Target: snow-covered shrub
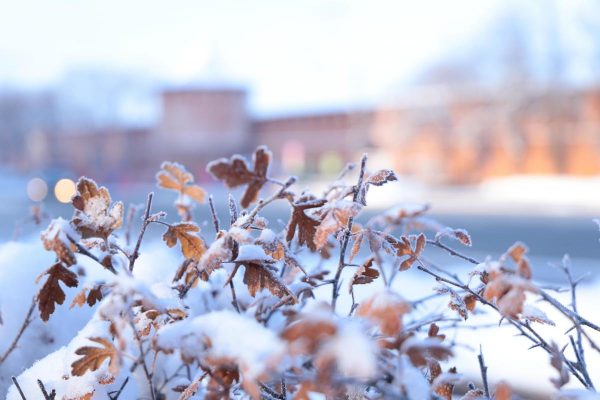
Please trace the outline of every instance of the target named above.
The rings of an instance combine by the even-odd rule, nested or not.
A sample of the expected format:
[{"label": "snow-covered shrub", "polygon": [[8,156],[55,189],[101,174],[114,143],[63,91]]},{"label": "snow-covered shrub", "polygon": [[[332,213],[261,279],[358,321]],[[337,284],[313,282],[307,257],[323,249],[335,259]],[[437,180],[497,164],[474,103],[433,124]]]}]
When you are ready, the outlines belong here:
[{"label": "snow-covered shrub", "polygon": [[[226,224],[217,215],[212,196],[204,218],[210,222],[202,231],[193,218],[193,204],[206,201],[206,193],[180,163],[163,163],[157,177],[158,187],[177,192],[178,223],[166,223],[165,212],[152,210],[153,194],[148,195],[138,235],[131,232],[131,224],[123,222],[124,205],[112,201],[108,190],[85,177],[78,181],[72,220],[56,219],[40,235],[47,257],[36,255],[20,274],[2,264],[0,283],[21,288],[0,293],[2,316],[0,344],[6,348],[0,355],[0,384],[8,388],[8,399],[226,399],[230,398],[277,399],[453,399],[510,399],[513,395],[509,385],[495,378],[490,386],[482,353],[472,359],[482,373],[465,377],[452,364],[460,343],[449,337],[470,320],[485,314],[523,336],[535,350],[544,352],[555,373],[551,378],[560,399],[598,398],[594,393],[593,373],[585,360],[600,350],[594,341],[600,328],[577,311],[576,286],[565,258],[564,267],[573,301],[568,307],[534,282],[526,247],[518,242],[497,260],[476,261],[444,243],[449,238],[460,246],[472,246],[467,231],[447,227],[425,216],[428,206],[401,206],[361,221],[369,193],[397,178],[391,170],[368,171],[366,155],[357,169],[349,165],[323,193],[294,192],[295,177],[281,183],[269,176],[270,151],[259,146],[251,163],[238,155],[210,163],[206,170],[229,188],[246,187],[239,204],[230,194]],[[472,266],[465,277],[432,262],[426,254],[429,247],[440,249]],[[560,327],[534,302],[538,301],[571,326],[560,345],[548,339],[540,328]],[[275,201],[289,204],[290,216],[286,225],[263,218],[263,210]],[[411,269],[431,279],[436,288],[430,293],[414,293],[405,277]],[[13,262],[29,248],[14,243],[0,251],[6,263]],[[163,229],[163,243],[143,244],[147,229]],[[444,308],[432,313],[426,304],[441,302]],[[576,381],[580,387],[560,390]],[[44,261],[49,267],[44,271],[36,270]],[[28,290],[34,298],[27,303]]]}]

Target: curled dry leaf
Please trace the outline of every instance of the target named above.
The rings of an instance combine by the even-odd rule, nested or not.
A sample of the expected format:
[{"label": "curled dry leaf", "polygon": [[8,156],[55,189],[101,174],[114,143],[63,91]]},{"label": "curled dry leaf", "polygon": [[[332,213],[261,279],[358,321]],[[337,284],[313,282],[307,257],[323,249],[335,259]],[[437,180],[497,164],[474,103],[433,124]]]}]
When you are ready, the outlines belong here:
[{"label": "curled dry leaf", "polygon": [[217,179],[223,181],[227,187],[234,188],[243,185],[248,185],[241,201],[242,208],[248,208],[250,204],[257,200],[259,192],[268,179],[267,175],[272,153],[264,146],[259,146],[253,155],[254,167],[251,171],[246,160],[246,159],[239,155],[235,155],[229,159],[222,158],[211,162],[207,165],[207,171]]},{"label": "curled dry leaf", "polygon": [[67,221],[60,219],[52,221],[46,230],[41,233],[41,239],[46,251],[54,251],[59,261],[68,266],[74,265],[76,262],[75,256],[71,248],[71,244],[61,238],[64,234],[61,229],[62,223]]},{"label": "curled dry leaf", "polygon": [[106,240],[113,231],[121,227],[123,214],[123,202],[116,202],[111,207],[111,198],[108,190],[104,187],[99,188],[93,180],[83,177],[77,182],[77,192],[71,201],[75,211],[71,221],[76,230],[80,233],[83,238],[98,237]]},{"label": "curled dry leaf", "polygon": [[96,371],[101,367],[105,360],[109,360],[108,370],[114,377],[118,374],[120,366],[118,352],[112,342],[104,338],[98,337],[93,337],[88,339],[101,345],[101,347],[91,346],[85,346],[80,348],[75,351],[75,354],[83,356],[71,364],[71,374],[74,376],[82,376],[88,371]]},{"label": "curled dry leaf", "polygon": [[194,176],[186,170],[184,166],[178,163],[170,162],[163,162],[161,166],[162,170],[157,173],[156,177],[158,186],[165,189],[173,190],[183,195],[185,195],[199,203],[204,203],[206,195],[206,191],[194,183]]},{"label": "curled dry leaf", "polygon": [[366,207],[366,196],[369,189],[370,185],[377,186],[381,186],[389,182],[393,181],[397,181],[397,177],[393,171],[389,169],[382,169],[366,176],[359,190],[357,198],[357,202]]},{"label": "curled dry leaf", "polygon": [[367,284],[372,282],[379,277],[379,271],[373,267],[374,257],[370,257],[359,267],[353,276],[353,278],[350,284],[349,289],[351,292],[354,285]]},{"label": "curled dry leaf", "polygon": [[449,237],[453,239],[457,240],[466,246],[471,246],[472,242],[471,238],[467,231],[463,229],[454,229],[449,227],[445,227],[437,232],[435,236],[435,241],[440,241],[444,237]]},{"label": "curled dry leaf", "polygon": [[49,276],[37,295],[38,304],[38,308],[40,312],[41,319],[44,321],[48,321],[50,316],[55,310],[55,304],[63,305],[66,295],[60,285],[61,280],[67,287],[76,287],[78,283],[77,275],[68,269],[59,262],[50,267],[43,275]]},{"label": "curled dry leaf", "polygon": [[70,306],[71,309],[76,306],[81,307],[86,303],[91,307],[101,300],[102,300],[103,296],[102,290],[103,284],[98,284],[88,290],[88,288],[83,288],[74,298]]},{"label": "curled dry leaf", "polygon": [[179,240],[182,252],[186,259],[191,259],[196,261],[200,260],[206,249],[205,245],[201,238],[193,234],[195,232],[199,232],[199,227],[192,223],[177,223],[179,224],[170,225],[167,230],[163,235],[163,239],[168,247],[174,247]]},{"label": "curled dry leaf", "polygon": [[405,300],[398,294],[389,290],[386,290],[375,294],[360,304],[356,311],[356,315],[371,321],[376,324],[384,335],[394,336],[400,333],[402,329],[402,321],[403,315],[407,313],[411,310],[411,306],[409,302]]},{"label": "curled dry leaf", "polygon": [[393,181],[397,181],[398,179],[394,172],[389,169],[383,169],[375,172],[371,174],[366,178],[365,182],[370,185],[381,186],[386,183]]},{"label": "curled dry leaf", "polygon": [[520,242],[517,242],[509,248],[505,254],[505,257],[509,257],[515,262],[517,266],[517,270],[520,276],[526,279],[531,279],[532,275],[531,266],[526,254],[528,250],[527,246]]}]

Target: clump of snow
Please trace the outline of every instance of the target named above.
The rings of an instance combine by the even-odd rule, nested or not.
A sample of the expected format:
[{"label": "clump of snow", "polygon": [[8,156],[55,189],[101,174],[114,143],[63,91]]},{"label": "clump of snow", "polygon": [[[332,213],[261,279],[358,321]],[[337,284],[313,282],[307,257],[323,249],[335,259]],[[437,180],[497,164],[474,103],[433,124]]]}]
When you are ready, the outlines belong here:
[{"label": "clump of snow", "polygon": [[[282,357],[285,349],[283,342],[270,330],[261,325],[253,319],[233,312],[224,310],[210,313],[168,325],[159,330],[156,340],[158,347],[167,350],[180,350],[181,354],[187,357],[201,359],[208,356],[217,359],[233,359],[239,364],[247,379],[254,379],[260,376],[263,372],[276,366]],[[210,345],[206,346],[208,338]]]},{"label": "clump of snow", "polygon": [[273,243],[276,239],[276,234],[270,229],[263,229],[258,239],[258,241],[259,241],[266,244]]},{"label": "clump of snow", "polygon": [[70,245],[69,236],[75,240],[79,240],[80,235],[74,230],[69,221],[66,220],[61,217],[53,219],[46,229],[41,232],[41,237],[44,241],[44,238],[51,240],[57,238],[61,241],[66,245]]},{"label": "clump of snow", "polygon": [[258,245],[243,245],[239,247],[239,252],[236,261],[272,261],[272,258],[267,255],[262,247]]}]

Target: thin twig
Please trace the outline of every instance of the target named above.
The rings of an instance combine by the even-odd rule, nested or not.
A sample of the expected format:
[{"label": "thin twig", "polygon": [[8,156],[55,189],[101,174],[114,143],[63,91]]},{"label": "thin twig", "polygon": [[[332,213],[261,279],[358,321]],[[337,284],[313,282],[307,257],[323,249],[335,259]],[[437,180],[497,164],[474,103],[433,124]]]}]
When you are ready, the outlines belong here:
[{"label": "thin twig", "polygon": [[72,237],[68,234],[66,235],[69,241],[77,248],[78,252],[90,258],[95,261],[99,264],[104,268],[108,270],[114,274],[116,274],[116,272],[112,266],[111,265],[105,266],[99,258],[97,257],[78,242]]},{"label": "thin twig", "polygon": [[[118,399],[125,387],[129,380],[129,376],[127,376],[123,383],[121,385],[118,391],[109,393],[110,400],[118,400]],[[114,396],[110,393],[115,393]]]},{"label": "thin twig", "polygon": [[143,237],[147,227],[151,221],[150,220],[150,215],[153,197],[153,191],[148,194],[146,206],[144,214],[142,226],[134,249],[129,258],[129,271],[132,272],[134,267],[135,262],[139,256],[139,251]]},{"label": "thin twig", "polygon": [[139,364],[141,364],[150,390],[152,400],[156,400],[156,396],[153,383],[152,374],[148,369],[145,361],[145,357],[146,353],[144,351],[141,339],[138,332],[132,319],[130,319],[129,323],[131,327],[135,337],[140,353],[139,360]]},{"label": "thin twig", "polygon": [[27,400],[17,380],[15,376],[12,376],[11,378],[17,389],[22,399],[23,400]]},{"label": "thin twig", "polygon": [[480,346],[480,351],[478,357],[482,381],[483,388],[484,388],[485,395],[489,400],[490,396],[490,393],[488,383],[487,375],[487,371],[488,367],[485,364],[484,358],[481,345]]},{"label": "thin twig", "polygon": [[220,222],[219,220],[214,206],[213,197],[214,196],[210,195],[208,200],[209,202],[209,206],[212,218],[213,225],[216,233],[218,233],[220,229]]},{"label": "thin twig", "polygon": [[6,360],[11,353],[15,350],[20,339],[25,331],[33,320],[32,316],[35,308],[36,302],[36,297],[34,296],[25,318],[17,334],[13,340],[9,347],[0,358],[0,365]]},{"label": "thin twig", "polygon": [[37,381],[37,383],[43,395],[45,400],[55,400],[56,395],[56,391],[53,389],[50,393],[50,394],[47,392],[45,387],[43,383],[39,378]]},{"label": "thin twig", "polygon": [[233,282],[233,280],[230,280],[229,283],[230,288],[232,296],[232,304],[237,312],[238,313],[240,313],[239,305],[238,304],[235,289]]},{"label": "thin twig", "polygon": [[276,200],[281,198],[288,188],[294,184],[298,180],[295,176],[290,177],[278,191],[269,198],[265,200],[259,200],[258,204],[254,208],[248,215],[242,227],[242,228],[246,229],[250,227],[254,221],[259,212],[266,206]]},{"label": "thin twig", "polygon": [[[341,243],[338,266],[334,279],[332,290],[332,309],[335,311],[337,300],[339,296],[339,283],[342,271],[345,266],[345,256],[351,233],[353,224],[353,217],[349,217]],[[366,169],[367,156],[365,153],[361,160],[361,167],[357,184],[354,189],[353,201],[356,202],[360,193]]]},{"label": "thin twig", "polygon": [[450,254],[457,257],[462,258],[462,259],[474,264],[478,264],[480,263],[476,260],[472,258],[462,254],[456,251],[450,247],[444,244],[437,240],[432,240],[428,239],[426,243],[431,244],[445,250]]},{"label": "thin twig", "polygon": [[[481,303],[493,309],[501,315],[502,314],[496,305],[490,302],[473,290],[467,285],[446,278],[432,271],[424,266],[420,258],[417,258],[418,264],[416,268],[432,276],[438,281],[443,282],[466,291],[472,295]],[[540,347],[548,353],[551,354],[551,345],[546,341],[527,323],[511,318],[505,318],[506,321],[512,325],[519,331],[521,335],[527,338],[535,344],[532,347]],[[589,388],[589,386],[585,380],[580,374],[573,362],[569,360],[561,353],[561,357],[569,369],[570,372],[582,383],[584,387]]]}]

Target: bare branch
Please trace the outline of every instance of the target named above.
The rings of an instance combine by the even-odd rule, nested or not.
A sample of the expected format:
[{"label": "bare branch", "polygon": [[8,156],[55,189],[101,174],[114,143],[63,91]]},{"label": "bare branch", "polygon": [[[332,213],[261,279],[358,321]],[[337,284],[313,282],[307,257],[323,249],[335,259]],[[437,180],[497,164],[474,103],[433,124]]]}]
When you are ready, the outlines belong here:
[{"label": "bare branch", "polygon": [[129,258],[129,271],[132,272],[134,267],[135,262],[139,256],[139,251],[143,237],[147,227],[151,221],[150,220],[150,215],[153,197],[153,191],[148,194],[143,220],[142,226],[134,249]]},{"label": "bare branch", "polygon": [[35,308],[36,302],[36,297],[34,296],[25,318],[19,329],[17,334],[6,351],[0,357],[0,365],[4,363],[4,362],[12,352],[16,349],[17,345],[23,334],[33,320],[34,319],[33,314]]},{"label": "bare branch", "polygon": [[[339,296],[340,282],[341,273],[346,264],[345,259],[347,248],[352,230],[353,222],[353,217],[349,217],[341,243],[338,266],[334,279],[332,290],[332,309],[335,311],[337,300]],[[357,184],[354,188],[353,201],[356,202],[360,194],[361,188],[366,170],[366,165],[368,157],[365,153],[361,160],[361,166]]]}]

